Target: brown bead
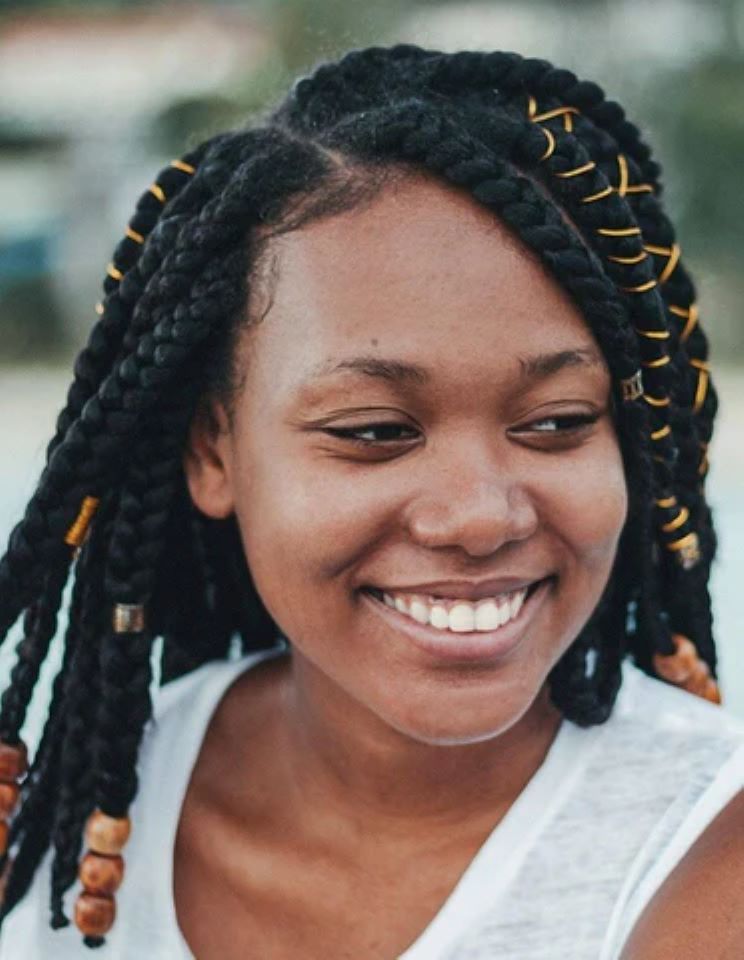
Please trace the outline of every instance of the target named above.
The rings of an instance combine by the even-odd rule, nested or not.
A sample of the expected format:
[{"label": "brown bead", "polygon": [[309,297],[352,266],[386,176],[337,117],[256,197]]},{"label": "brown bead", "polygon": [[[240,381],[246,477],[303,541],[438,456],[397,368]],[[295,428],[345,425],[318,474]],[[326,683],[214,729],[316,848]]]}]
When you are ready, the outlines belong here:
[{"label": "brown bead", "polygon": [[3,903],[9,877],[13,864],[13,859],[9,857],[6,859],[5,864],[0,875],[0,904]]},{"label": "brown bead", "polygon": [[75,924],[84,936],[99,937],[104,935],[112,928],[115,918],[115,903],[112,897],[102,896],[84,892],[78,896],[75,907]]},{"label": "brown bead", "polygon": [[708,666],[703,660],[699,660],[688,678],[683,685],[685,689],[697,696],[703,696],[708,684],[710,677],[710,672]]},{"label": "brown bead", "polygon": [[653,659],[654,668],[657,674],[665,680],[674,684],[684,684],[691,675],[700,661],[694,644],[687,638],[676,633],[673,637],[676,649],[674,654],[668,655],[656,654]]},{"label": "brown bead", "polygon": [[106,856],[89,852],[84,857],[80,865],[79,878],[86,891],[93,894],[110,896],[115,893],[121,884],[124,873],[124,859],[120,856]]},{"label": "brown bead", "polygon": [[0,819],[8,819],[14,811],[17,805],[20,789],[16,783],[12,782],[0,782]]},{"label": "brown bead", "polygon": [[710,702],[718,705],[721,704],[722,700],[720,689],[716,680],[710,677],[706,687],[701,696]]},{"label": "brown bead", "polygon": [[131,830],[131,822],[128,817],[120,818],[113,818],[98,810],[88,817],[85,832],[85,843],[92,852],[109,855],[117,855],[122,851],[129,837]]},{"label": "brown bead", "polygon": [[4,820],[0,820],[0,856],[4,855],[7,852],[9,840],[9,824]]},{"label": "brown bead", "polygon": [[5,781],[15,781],[24,775],[27,769],[27,749],[24,743],[20,742],[16,745],[11,745],[6,743],[0,742],[0,780]]}]

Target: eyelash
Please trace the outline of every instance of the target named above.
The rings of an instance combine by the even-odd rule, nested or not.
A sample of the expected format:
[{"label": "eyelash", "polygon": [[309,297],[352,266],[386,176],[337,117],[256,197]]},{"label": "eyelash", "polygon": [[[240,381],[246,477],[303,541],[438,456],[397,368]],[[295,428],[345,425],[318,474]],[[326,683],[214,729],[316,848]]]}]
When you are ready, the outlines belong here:
[{"label": "eyelash", "polygon": [[[542,437],[566,436],[592,425],[600,419],[600,413],[576,413],[545,417],[515,429],[511,432],[522,434],[531,430]],[[414,440],[415,436],[380,439],[367,439],[358,435],[374,431],[393,430],[414,432],[414,428],[404,424],[383,422],[365,424],[354,427],[345,427],[325,428],[325,432],[337,439],[345,440],[358,445],[368,447],[405,443]],[[536,430],[537,425],[554,422],[557,428],[548,430]]]}]

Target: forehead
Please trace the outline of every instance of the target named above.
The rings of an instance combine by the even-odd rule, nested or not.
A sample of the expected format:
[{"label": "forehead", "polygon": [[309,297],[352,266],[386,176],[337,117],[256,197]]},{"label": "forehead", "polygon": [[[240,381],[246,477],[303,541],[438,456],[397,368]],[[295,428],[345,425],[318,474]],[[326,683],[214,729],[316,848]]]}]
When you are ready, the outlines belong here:
[{"label": "forehead", "polygon": [[577,307],[533,255],[488,211],[463,192],[426,179],[411,179],[391,186],[365,206],[314,223],[270,241],[272,288],[269,308],[249,334],[252,341],[251,366],[257,361],[277,387],[308,376],[310,371],[359,352],[380,351],[380,355],[413,362],[456,377],[492,376],[499,367],[513,365],[521,355],[593,345],[593,340]]}]

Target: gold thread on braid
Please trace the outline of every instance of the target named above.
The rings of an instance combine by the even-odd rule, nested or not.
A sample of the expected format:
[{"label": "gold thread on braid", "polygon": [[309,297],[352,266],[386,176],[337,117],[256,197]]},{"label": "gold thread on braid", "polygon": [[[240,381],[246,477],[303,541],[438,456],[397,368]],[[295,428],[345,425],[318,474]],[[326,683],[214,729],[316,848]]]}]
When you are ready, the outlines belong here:
[{"label": "gold thread on braid", "polygon": [[675,243],[670,247],[663,247],[645,244],[644,249],[653,254],[669,258],[662,272],[659,277],[659,283],[663,284],[668,280],[679,262],[681,255],[681,249],[679,245]]},{"label": "gold thread on braid", "polygon": [[710,370],[710,366],[708,362],[700,359],[693,358],[689,360],[690,365],[698,369],[706,372]]},{"label": "gold thread on braid", "polygon": [[684,570],[692,569],[699,561],[701,557],[699,538],[696,532],[691,532],[678,540],[665,544],[666,548],[676,554],[678,561]]},{"label": "gold thread on braid", "polygon": [[670,357],[667,355],[661,357],[654,360],[646,361],[642,361],[642,366],[652,369],[658,368],[662,367],[666,365],[670,362]]},{"label": "gold thread on braid", "polygon": [[702,410],[705,400],[709,383],[709,374],[706,368],[698,368],[700,369],[692,411],[697,414]]},{"label": "gold thread on braid", "polygon": [[654,500],[657,506],[663,509],[667,509],[677,505],[677,501],[676,496],[672,495],[668,497]]},{"label": "gold thread on braid", "polygon": [[131,227],[127,226],[125,233],[126,237],[131,240],[139,244],[143,244],[145,239],[143,235],[132,229]]},{"label": "gold thread on braid", "polygon": [[643,251],[636,255],[624,257],[618,256],[608,256],[607,259],[613,262],[624,265],[634,265],[647,259],[648,255],[645,251]]},{"label": "gold thread on braid", "polygon": [[537,112],[537,102],[534,96],[530,95],[528,97],[528,116],[533,122]]},{"label": "gold thread on braid", "polygon": [[656,441],[662,439],[671,434],[671,426],[667,424],[655,431],[650,434],[652,440]]},{"label": "gold thread on braid", "polygon": [[628,287],[624,286],[620,287],[621,290],[628,293],[644,293],[654,289],[658,284],[657,279],[653,279],[638,285]]},{"label": "gold thread on braid", "polygon": [[107,275],[114,279],[118,281],[122,280],[124,275],[119,269],[115,267],[113,263],[110,263],[107,267]]},{"label": "gold thread on braid", "polygon": [[612,194],[615,190],[611,185],[593,194],[583,198],[582,197],[581,203],[586,204],[591,203],[605,198]]},{"label": "gold thread on braid", "polygon": [[665,340],[670,338],[670,334],[669,331],[665,331],[647,330],[639,328],[635,328],[637,334],[646,338],[656,340]]},{"label": "gold thread on braid", "polygon": [[654,188],[651,184],[643,183],[638,183],[640,184],[628,185],[626,189],[626,194],[635,194],[648,192],[653,194]]},{"label": "gold thread on braid", "polygon": [[598,228],[597,231],[601,236],[616,237],[622,237],[637,236],[641,235],[641,229],[638,227],[628,227],[624,228]]},{"label": "gold thread on braid", "polygon": [[161,203],[165,203],[167,199],[165,194],[161,186],[157,183],[153,183],[147,190],[157,198]]},{"label": "gold thread on braid", "polygon": [[624,401],[633,401],[642,396],[644,391],[642,377],[642,371],[639,370],[630,377],[621,380],[622,396]]},{"label": "gold thread on braid", "polygon": [[86,496],[83,501],[77,517],[65,535],[64,542],[68,545],[77,549],[82,545],[91,521],[100,502],[98,498]]},{"label": "gold thread on braid", "polygon": [[548,144],[546,150],[542,156],[540,157],[538,162],[543,162],[551,157],[556,148],[556,141],[554,135],[549,129],[542,127],[538,127],[546,137]]},{"label": "gold thread on braid", "polygon": [[663,397],[659,398],[645,393],[644,398],[649,405],[660,408],[669,406],[671,401],[669,397]]},{"label": "gold thread on braid", "polygon": [[94,308],[97,315],[101,316],[104,312],[104,307],[103,303],[99,302],[97,303],[96,303]]},{"label": "gold thread on braid", "polygon": [[702,456],[698,468],[698,473],[701,477],[705,477],[709,469],[708,448],[708,444],[701,441],[700,445],[702,452]]},{"label": "gold thread on braid", "polygon": [[[563,106],[549,110],[538,115],[537,113],[530,114],[530,118],[533,122],[540,123],[559,117],[564,118],[564,126],[567,117],[570,117],[571,114],[579,114],[580,112],[578,108],[571,106]],[[565,132],[571,132],[567,127]],[[535,111],[537,106],[535,101]]]},{"label": "gold thread on braid", "polygon": [[619,196],[624,198],[627,192],[629,184],[629,172],[626,157],[622,154],[618,154],[617,160],[619,171],[619,183],[617,189]]},{"label": "gold thread on braid", "polygon": [[588,172],[596,168],[596,164],[593,160],[581,166],[565,172],[556,173],[556,177],[563,179],[570,179]]},{"label": "gold thread on braid", "polygon": [[683,506],[676,517],[671,521],[662,525],[661,530],[665,533],[669,533],[673,532],[681,527],[686,523],[690,516],[688,508]]},{"label": "gold thread on braid", "polygon": [[691,305],[690,312],[686,324],[680,335],[680,339],[682,343],[686,342],[697,324],[699,317],[699,313],[697,305]]},{"label": "gold thread on braid", "polygon": [[196,168],[189,164],[179,159],[175,159],[171,161],[170,166],[181,171],[186,173],[192,175],[196,172]]},{"label": "gold thread on braid", "polygon": [[690,305],[689,310],[685,311],[681,308],[670,306],[670,311],[676,315],[686,319],[686,323],[680,335],[680,342],[685,343],[691,334],[698,322],[699,318],[699,309],[696,303]]}]

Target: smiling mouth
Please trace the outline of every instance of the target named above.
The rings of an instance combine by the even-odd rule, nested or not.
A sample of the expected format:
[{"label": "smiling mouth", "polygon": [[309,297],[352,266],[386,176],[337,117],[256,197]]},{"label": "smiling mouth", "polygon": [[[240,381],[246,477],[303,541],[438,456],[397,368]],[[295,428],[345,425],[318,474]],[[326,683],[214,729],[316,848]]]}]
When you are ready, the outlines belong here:
[{"label": "smiling mouth", "polygon": [[549,578],[545,578],[518,589],[471,601],[406,592],[386,591],[372,587],[364,587],[362,592],[420,625],[429,626],[444,633],[464,634],[493,633],[518,618],[525,603]]}]

